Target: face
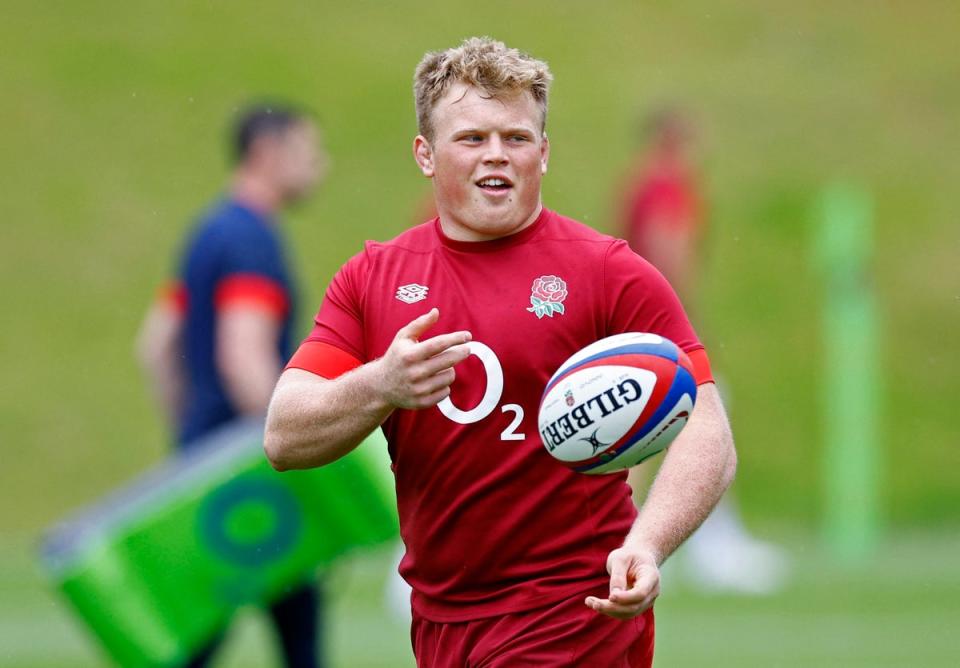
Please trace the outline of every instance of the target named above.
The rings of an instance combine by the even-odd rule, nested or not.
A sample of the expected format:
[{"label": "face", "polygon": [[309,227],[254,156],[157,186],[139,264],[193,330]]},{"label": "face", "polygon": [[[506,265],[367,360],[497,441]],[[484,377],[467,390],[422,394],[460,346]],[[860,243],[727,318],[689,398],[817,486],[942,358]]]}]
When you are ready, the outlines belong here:
[{"label": "face", "polygon": [[329,160],[321,144],[318,131],[311,122],[301,121],[291,126],[277,137],[271,148],[271,171],[287,202],[293,202],[304,198],[326,174]]},{"label": "face", "polygon": [[673,115],[660,122],[656,128],[652,141],[655,147],[662,153],[669,156],[673,156],[681,160],[688,158],[695,148],[695,130],[687,119],[678,115]]},{"label": "face", "polygon": [[478,89],[457,83],[438,101],[431,114],[433,133],[432,142],[419,135],[414,142],[414,155],[424,175],[433,179],[435,198],[443,230],[450,238],[466,241],[483,241],[510,235],[532,223],[541,211],[541,182],[547,168],[549,144],[542,131],[541,110],[528,91],[492,98]]}]

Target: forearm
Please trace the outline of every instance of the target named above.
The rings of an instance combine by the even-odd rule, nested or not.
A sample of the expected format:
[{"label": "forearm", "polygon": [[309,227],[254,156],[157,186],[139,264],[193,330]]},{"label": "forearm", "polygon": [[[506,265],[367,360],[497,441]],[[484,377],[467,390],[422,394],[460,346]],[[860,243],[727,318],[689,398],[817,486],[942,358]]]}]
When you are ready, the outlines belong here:
[{"label": "forearm", "polygon": [[287,369],[280,378],[268,411],[265,438],[265,451],[272,465],[279,470],[316,467],[332,462],[354,448],[398,407],[410,410],[429,409],[450,395],[450,386],[455,378],[454,366],[469,355],[470,332],[460,331],[420,340],[421,336],[438,321],[439,311],[435,308],[415,319],[399,330],[383,356],[331,380],[298,368]]},{"label": "forearm", "polygon": [[181,334],[182,318],[175,308],[164,302],[156,302],[148,311],[137,338],[135,352],[146,379],[151,394],[170,424],[175,426],[178,422],[183,409],[185,381],[182,359],[182,349]]},{"label": "forearm", "polygon": [[176,425],[179,421],[183,410],[184,400],[184,384],[183,373],[176,359],[172,359],[167,363],[159,363],[154,367],[147,370],[148,380],[151,392],[170,425]]},{"label": "forearm", "polygon": [[285,372],[278,383],[268,410],[264,443],[267,456],[273,466],[278,470],[314,468],[329,463],[348,453],[387,418],[394,408],[379,392],[377,371],[375,362],[364,365],[333,380],[323,380],[306,371],[292,369]]},{"label": "forearm", "polygon": [[652,553],[658,564],[663,562],[708,516],[732,481],[736,467],[736,455],[728,423],[714,385],[702,385],[697,404],[690,421],[668,450],[657,476],[632,528],[624,543]]},{"label": "forearm", "polygon": [[217,314],[215,350],[216,364],[224,389],[233,407],[242,415],[263,416],[266,412],[275,386],[282,370],[282,362],[277,346],[281,324],[275,315],[260,308],[242,302],[222,308]]}]

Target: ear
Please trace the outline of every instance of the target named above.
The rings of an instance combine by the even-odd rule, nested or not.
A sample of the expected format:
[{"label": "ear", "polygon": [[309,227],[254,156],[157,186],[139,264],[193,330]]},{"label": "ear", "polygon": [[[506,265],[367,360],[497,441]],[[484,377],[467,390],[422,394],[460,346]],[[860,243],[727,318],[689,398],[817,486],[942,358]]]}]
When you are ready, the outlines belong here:
[{"label": "ear", "polygon": [[548,168],[548,163],[550,150],[549,139],[544,132],[542,139],[541,148],[541,173],[546,175]]},{"label": "ear", "polygon": [[277,151],[278,138],[270,133],[265,133],[254,138],[247,150],[246,156],[243,162],[248,165],[261,165],[266,164],[269,169],[273,169],[272,161],[274,161]]},{"label": "ear", "polygon": [[415,159],[424,176],[430,178],[434,176],[434,166],[432,149],[426,138],[419,134],[415,139],[413,145],[413,151]]}]

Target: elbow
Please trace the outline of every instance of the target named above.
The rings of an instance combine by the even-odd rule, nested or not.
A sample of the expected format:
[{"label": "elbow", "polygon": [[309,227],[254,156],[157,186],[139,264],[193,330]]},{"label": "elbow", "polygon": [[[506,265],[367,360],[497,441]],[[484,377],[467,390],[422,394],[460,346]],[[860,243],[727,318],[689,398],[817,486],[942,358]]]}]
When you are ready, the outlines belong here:
[{"label": "elbow", "polygon": [[328,452],[318,452],[311,449],[305,444],[300,447],[272,431],[268,430],[265,434],[264,441],[264,450],[267,460],[275,471],[280,472],[321,467],[336,460],[338,455],[332,455]]},{"label": "elbow", "polygon": [[278,386],[272,401],[267,408],[263,439],[263,447],[265,456],[274,470],[281,472],[303,467],[297,465],[296,459],[298,446],[296,435],[296,431],[291,428],[287,420],[283,417],[285,413],[280,389]]},{"label": "elbow", "polygon": [[138,341],[135,345],[134,354],[136,361],[142,372],[152,376],[158,375],[164,368],[169,367],[169,362],[164,355],[162,351],[144,341]]},{"label": "elbow", "polygon": [[333,460],[321,456],[317,453],[313,444],[300,438],[298,434],[270,424],[270,417],[268,414],[267,425],[264,433],[263,444],[264,453],[273,469],[279,472],[315,468],[324,465]]},{"label": "elbow", "polygon": [[288,449],[285,445],[281,436],[276,433],[276,430],[267,429],[264,436],[264,451],[267,459],[273,469],[279,472],[289,471],[293,467],[288,454]]},{"label": "elbow", "polygon": [[724,487],[726,488],[731,485],[735,478],[738,462],[737,454],[732,439],[731,439],[729,443],[728,455],[724,469],[723,474]]}]

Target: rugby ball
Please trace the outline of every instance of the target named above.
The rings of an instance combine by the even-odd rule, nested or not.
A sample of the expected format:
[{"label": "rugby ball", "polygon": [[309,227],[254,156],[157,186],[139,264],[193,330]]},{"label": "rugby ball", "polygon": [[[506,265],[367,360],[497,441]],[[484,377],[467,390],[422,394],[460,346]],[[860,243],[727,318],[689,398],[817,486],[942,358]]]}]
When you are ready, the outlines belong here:
[{"label": "rugby ball", "polygon": [[576,471],[588,474],[609,473],[626,469],[663,450],[669,445],[687,422],[696,400],[696,384],[690,359],[674,343],[663,337],[648,333],[625,333],[604,338],[580,350],[563,363],[546,385],[539,409],[538,428],[545,448],[557,460]]}]

